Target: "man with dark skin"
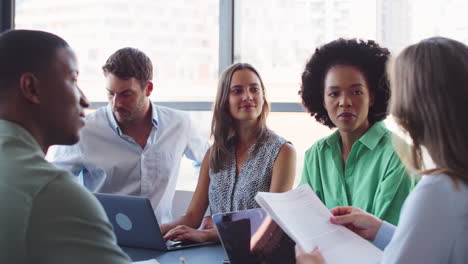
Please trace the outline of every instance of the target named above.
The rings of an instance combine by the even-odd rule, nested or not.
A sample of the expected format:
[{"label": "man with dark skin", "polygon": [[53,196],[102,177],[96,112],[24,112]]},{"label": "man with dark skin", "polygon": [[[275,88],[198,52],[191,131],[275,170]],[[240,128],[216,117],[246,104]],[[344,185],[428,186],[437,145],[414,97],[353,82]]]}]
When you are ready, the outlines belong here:
[{"label": "man with dark skin", "polygon": [[45,160],[45,154],[51,145],[60,144],[70,145],[79,141],[79,129],[84,126],[84,109],[90,105],[77,85],[78,68],[75,54],[66,42],[59,37],[46,32],[26,30],[13,30],[0,35],[0,169],[0,208],[2,212],[0,219],[0,263],[114,263],[121,264],[131,262],[117,245],[114,234],[103,209],[94,196],[85,189],[74,182],[73,177],[69,172],[57,168]]}]

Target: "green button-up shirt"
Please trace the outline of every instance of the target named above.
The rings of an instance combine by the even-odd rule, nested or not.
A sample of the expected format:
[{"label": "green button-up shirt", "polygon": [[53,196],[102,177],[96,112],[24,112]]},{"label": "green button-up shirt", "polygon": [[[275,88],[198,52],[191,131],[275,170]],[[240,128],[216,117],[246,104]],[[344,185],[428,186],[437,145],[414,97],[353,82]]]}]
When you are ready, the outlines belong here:
[{"label": "green button-up shirt", "polygon": [[371,127],[361,138],[354,143],[346,163],[346,167],[343,169],[340,135],[338,131],[329,136],[318,141],[306,152],[301,184],[309,184],[324,203],[329,209],[339,206],[353,206],[358,207],[386,221],[396,225],[398,221],[400,210],[404,201],[415,184],[415,180],[411,179],[407,174],[404,166],[395,152],[391,140],[391,132],[385,128],[384,123],[378,122]]},{"label": "green button-up shirt", "polygon": [[93,195],[76,183],[72,177],[67,171],[58,169],[44,159],[44,154],[35,140],[22,126],[0,119],[0,263],[29,264],[27,263],[68,264],[88,263],[113,264],[129,264],[130,261],[117,245],[112,228],[102,207]]}]

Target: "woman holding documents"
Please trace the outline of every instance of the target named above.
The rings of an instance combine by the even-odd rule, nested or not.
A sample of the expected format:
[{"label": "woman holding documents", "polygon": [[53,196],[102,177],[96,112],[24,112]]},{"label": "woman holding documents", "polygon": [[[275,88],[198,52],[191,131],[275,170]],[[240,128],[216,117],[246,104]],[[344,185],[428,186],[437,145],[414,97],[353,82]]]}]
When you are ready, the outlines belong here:
[{"label": "woman holding documents", "polygon": [[257,71],[250,64],[238,63],[226,69],[221,76],[218,86],[217,96],[214,105],[211,134],[213,138],[213,144],[206,154],[201,167],[199,179],[194,195],[185,215],[169,223],[163,224],[161,228],[166,240],[180,241],[189,240],[197,242],[212,241],[218,241],[217,233],[211,221],[206,221],[201,231],[197,230],[209,205],[212,214],[243,210],[259,207],[254,198],[258,191],[283,192],[291,189],[294,181],[296,157],[294,148],[290,143],[267,128],[266,121],[269,110],[269,106],[266,98],[264,85]]},{"label": "woman holding documents", "polygon": [[300,91],[304,107],[317,121],[330,128],[338,128],[333,134],[318,141],[306,152],[301,184],[309,184],[326,206],[330,208],[343,205],[358,207],[396,225],[402,204],[414,185],[413,181],[408,177],[404,167],[394,150],[391,140],[392,134],[381,121],[387,116],[387,105],[390,94],[385,69],[390,52],[373,41],[338,39],[318,48],[306,65],[302,78],[302,87]]},{"label": "woman holding documents", "polygon": [[[430,38],[408,47],[399,55],[390,67],[392,86],[391,112],[400,126],[407,131],[412,140],[412,156],[405,162],[408,167],[423,176],[417,186],[407,199],[401,213],[398,228],[359,209],[352,207],[339,207],[332,210],[334,217],[330,220],[334,223],[344,225],[365,239],[373,240],[374,244],[384,251],[381,263],[468,263],[468,142],[465,138],[468,134],[468,123],[466,117],[466,108],[468,104],[468,47],[464,44],[447,38]],[[310,260],[321,256],[316,252],[312,254],[302,254],[300,263],[323,263]],[[426,150],[435,166],[428,170],[424,167],[423,154]]]}]

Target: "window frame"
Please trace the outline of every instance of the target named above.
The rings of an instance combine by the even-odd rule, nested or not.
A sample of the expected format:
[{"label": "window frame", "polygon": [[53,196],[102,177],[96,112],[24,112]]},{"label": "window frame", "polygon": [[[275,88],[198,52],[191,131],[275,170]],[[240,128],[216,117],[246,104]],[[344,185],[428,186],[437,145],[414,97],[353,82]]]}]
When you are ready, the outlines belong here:
[{"label": "window frame", "polygon": [[[218,71],[219,76],[223,70],[234,62],[235,24],[235,0],[219,0],[219,60]],[[15,0],[4,0],[0,2],[0,26],[1,32],[15,28]],[[211,111],[212,107],[212,102],[206,101],[157,101],[157,104],[181,110],[190,111]],[[300,103],[288,102],[271,102],[271,112],[305,112]],[[98,101],[91,101],[91,108],[94,109],[106,105],[108,102]]]},{"label": "window frame", "polygon": [[15,10],[15,0],[3,0],[1,1],[0,2],[0,28],[1,32],[14,28]]}]

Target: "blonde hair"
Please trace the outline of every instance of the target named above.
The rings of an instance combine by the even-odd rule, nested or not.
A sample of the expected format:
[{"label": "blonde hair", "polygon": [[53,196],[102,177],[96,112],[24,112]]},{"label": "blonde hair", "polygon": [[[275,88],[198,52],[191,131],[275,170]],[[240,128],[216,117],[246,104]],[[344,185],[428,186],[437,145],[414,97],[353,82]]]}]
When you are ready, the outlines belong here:
[{"label": "blonde hair", "polygon": [[[210,167],[215,173],[225,168],[226,163],[230,154],[231,148],[233,146],[237,143],[237,132],[234,125],[234,120],[231,115],[229,109],[229,96],[232,77],[235,72],[239,70],[247,69],[255,73],[260,81],[262,91],[265,92],[265,87],[261,78],[258,72],[252,65],[245,63],[237,63],[230,66],[224,70],[220,77],[218,84],[217,94],[213,109],[213,115],[211,127],[211,134],[213,141],[210,154]],[[266,119],[270,109],[269,104],[265,98],[261,113],[258,119],[258,123],[256,131],[256,136],[257,142],[261,141],[265,136],[268,129],[266,125]],[[258,148],[258,143],[254,151],[255,153]]]},{"label": "blonde hair", "polygon": [[[468,105],[468,48],[465,44],[446,38],[437,37],[427,39],[406,48],[400,54],[389,66],[389,72],[392,90],[390,112],[402,128],[408,132],[413,141],[411,160],[403,160],[410,169],[423,174],[445,173],[453,179],[458,179],[468,182],[468,137],[468,124],[466,116],[466,109]],[[436,166],[436,169],[424,170],[422,147],[426,148]]]}]

